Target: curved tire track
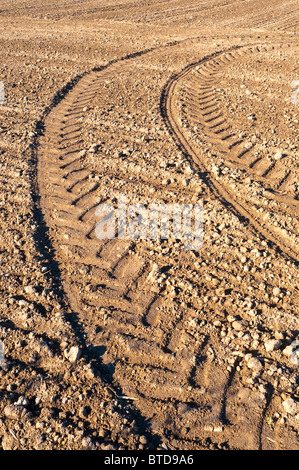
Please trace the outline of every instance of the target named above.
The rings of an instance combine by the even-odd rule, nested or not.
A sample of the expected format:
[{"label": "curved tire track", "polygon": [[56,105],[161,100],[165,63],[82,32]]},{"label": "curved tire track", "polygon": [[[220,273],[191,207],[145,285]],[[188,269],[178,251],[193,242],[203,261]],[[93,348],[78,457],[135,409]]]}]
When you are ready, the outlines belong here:
[{"label": "curved tire track", "polygon": [[[220,52],[187,67],[169,81],[165,87],[161,102],[161,109],[166,123],[170,132],[181,149],[190,158],[200,171],[208,176],[207,181],[217,197],[229,205],[235,213],[248,221],[251,226],[267,240],[278,246],[283,253],[295,260],[299,261],[299,253],[297,248],[275,234],[265,223],[257,211],[245,201],[236,199],[227,187],[216,180],[208,170],[208,161],[194,144],[178,118],[178,111],[176,103],[177,89],[184,83],[189,83],[189,108],[186,112],[192,121],[207,135],[210,142],[215,143],[219,150],[223,153],[225,158],[238,168],[245,168],[248,173],[264,183],[270,181],[271,186],[276,185],[276,192],[279,199],[290,207],[293,212],[298,211],[298,201],[293,197],[291,188],[296,176],[292,171],[286,172],[279,162],[275,165],[269,163],[266,159],[257,161],[251,154],[252,148],[247,148],[239,137],[230,133],[222,112],[214,98],[214,89],[217,83],[217,76],[226,65],[237,58],[238,54],[257,53],[261,49],[257,46],[253,48],[235,48],[227,52]],[[192,73],[196,69],[198,70],[197,79],[192,78]],[[285,195],[281,190],[290,193]]]},{"label": "curved tire track", "polygon": [[[174,331],[169,330],[167,318],[163,318],[164,330],[155,329],[161,315],[161,308],[170,303],[163,296],[164,284],[159,289],[152,281],[155,275],[155,266],[150,261],[139,256],[136,251],[134,241],[117,239],[109,240],[100,240],[95,237],[96,216],[95,210],[100,201],[100,182],[93,178],[86,163],[86,152],[82,150],[82,121],[85,109],[91,102],[101,84],[130,66],[131,59],[127,58],[99,71],[94,71],[84,76],[44,119],[44,134],[39,138],[38,165],[38,181],[40,204],[46,225],[50,228],[50,237],[61,273],[63,287],[72,310],[84,325],[84,330],[90,334],[94,351],[101,351],[100,366],[115,388],[123,395],[138,398],[138,408],[144,416],[159,415],[157,427],[161,426],[160,412],[164,407],[164,415],[172,414],[174,420],[191,421],[197,426],[199,418],[196,413],[178,413],[177,403],[198,402],[202,397],[201,387],[190,387],[189,382],[200,345],[195,343],[191,349],[187,348],[184,341],[185,332],[181,326]],[[223,394],[223,381],[217,387],[218,393]],[[221,380],[226,381],[225,373]]]},{"label": "curved tire track", "polygon": [[[86,153],[82,151],[82,121],[85,107],[89,106],[99,87],[104,81],[129,68],[131,59],[127,58],[101,70],[85,75],[76,85],[51,111],[44,119],[44,135],[39,139],[38,176],[40,203],[61,271],[63,287],[72,309],[84,324],[84,330],[89,336],[95,350],[100,350],[102,371],[119,393],[136,398],[136,406],[145,418],[152,419],[160,436],[167,428],[178,441],[191,448],[206,434],[223,428],[223,435],[228,441],[232,438],[236,424],[242,434],[242,429],[250,430],[253,438],[248,447],[259,448],[261,444],[264,415],[269,403],[265,403],[265,409],[255,408],[254,397],[247,407],[245,415],[241,413],[232,420],[228,410],[232,409],[239,376],[237,359],[231,372],[219,368],[210,354],[214,339],[204,335],[200,340],[195,338],[186,343],[186,333],[183,318],[174,329],[171,320],[163,317],[163,328],[157,327],[163,310],[170,302],[163,294],[164,284],[159,288],[151,281],[154,271],[153,263],[137,254],[134,241],[122,240],[98,240],[95,236],[95,209],[100,201],[100,181],[90,174],[86,160]],[[175,117],[174,92],[179,80],[187,75],[197,64],[192,64],[168,82],[163,95],[161,105],[163,115],[178,144],[194,161],[201,172],[207,173],[206,166],[186,137]],[[259,228],[250,208],[238,202],[215,180],[209,177],[207,182],[220,199],[230,203],[235,213],[246,217],[255,228]],[[209,98],[212,82],[210,74],[214,69],[213,64],[211,69],[204,71],[205,112],[213,113],[213,119],[221,119]],[[263,229],[263,234],[270,239],[268,231]],[[206,357],[205,361],[198,363],[200,357]],[[214,55],[215,60],[221,57],[220,53]],[[205,59],[199,64],[206,64],[209,59]]]}]

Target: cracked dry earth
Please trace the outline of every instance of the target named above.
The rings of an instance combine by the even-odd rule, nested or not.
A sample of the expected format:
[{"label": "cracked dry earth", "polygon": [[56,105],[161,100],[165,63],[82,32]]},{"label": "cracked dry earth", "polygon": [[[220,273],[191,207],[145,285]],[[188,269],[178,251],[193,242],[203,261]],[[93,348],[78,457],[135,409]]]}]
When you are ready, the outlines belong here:
[{"label": "cracked dry earth", "polygon": [[[298,104],[291,84],[298,79],[298,4],[290,1],[242,2],[230,1],[74,2],[45,5],[34,1],[5,2],[1,8],[0,77],[5,86],[5,103],[0,106],[1,220],[0,248],[1,262],[1,285],[0,337],[4,355],[0,352],[0,441],[3,449],[81,449],[114,450],[169,449],[294,450],[298,448],[299,417],[298,368],[299,361],[298,316]],[[129,204],[203,204],[203,243],[200,249],[187,251],[183,239],[97,239],[98,204],[116,205],[123,196]]]}]

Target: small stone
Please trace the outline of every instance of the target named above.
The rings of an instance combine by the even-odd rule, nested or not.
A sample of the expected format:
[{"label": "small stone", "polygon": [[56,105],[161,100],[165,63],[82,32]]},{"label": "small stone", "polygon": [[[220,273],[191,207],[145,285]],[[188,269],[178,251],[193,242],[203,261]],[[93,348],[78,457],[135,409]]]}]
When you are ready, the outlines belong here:
[{"label": "small stone", "polygon": [[215,165],[214,164],[211,170],[212,173],[216,175],[219,175],[219,168]]},{"label": "small stone", "polygon": [[96,450],[96,446],[95,445],[90,437],[84,437],[82,440],[82,446],[87,449],[92,450]]},{"label": "small stone", "polygon": [[266,385],[264,384],[260,384],[259,387],[258,386],[260,392],[264,394],[267,394],[268,390]]},{"label": "small stone", "polygon": [[141,435],[139,439],[140,444],[145,445],[149,442],[148,441],[146,437],[147,436]]},{"label": "small stone", "polygon": [[156,276],[160,273],[160,269],[159,266],[155,263],[154,262],[151,270],[151,271],[148,276],[148,280],[155,280]]},{"label": "small stone", "polygon": [[282,344],[282,341],[279,339],[270,339],[266,341],[265,341],[264,345],[267,352],[271,352],[279,349]]},{"label": "small stone", "polygon": [[72,346],[68,351],[64,351],[64,354],[67,359],[72,363],[76,362],[81,356],[81,351],[79,347],[77,346]]},{"label": "small stone", "polygon": [[46,441],[46,435],[44,434],[38,434],[36,437],[36,445],[38,446],[42,444],[42,443]]},{"label": "small stone", "polygon": [[288,152],[281,151],[283,150],[278,150],[275,154],[273,158],[276,160],[280,160],[281,159],[288,154],[286,153]]},{"label": "small stone", "polygon": [[7,418],[15,420],[18,420],[23,417],[26,416],[27,412],[23,406],[13,404],[11,405],[7,405],[4,409],[4,413]]},{"label": "small stone", "polygon": [[263,367],[263,366],[260,360],[254,357],[253,357],[248,360],[247,365],[249,368],[255,371],[260,371]]},{"label": "small stone", "polygon": [[274,287],[272,293],[273,291],[273,295],[276,297],[278,297],[281,293],[281,291],[279,287]]},{"label": "small stone", "polygon": [[16,448],[17,444],[17,442],[10,433],[7,433],[3,436],[2,441],[2,449],[5,450],[13,450]]},{"label": "small stone", "polygon": [[89,153],[96,153],[98,151],[99,147],[99,145],[97,144],[93,144],[89,149]]},{"label": "small stone", "polygon": [[294,399],[290,397],[291,398],[286,399],[282,404],[283,407],[287,414],[295,415],[299,413],[299,402],[295,401]]},{"label": "small stone", "polygon": [[191,166],[187,166],[184,171],[186,171],[184,172],[188,175],[192,175],[196,172],[195,171]]},{"label": "small stone", "polygon": [[243,322],[239,321],[233,321],[232,324],[233,329],[235,329],[237,331],[243,331],[245,326],[245,324]]},{"label": "small stone", "polygon": [[95,373],[94,369],[91,364],[86,364],[88,365],[84,366],[84,370],[85,370],[86,377],[91,378],[95,378]]},{"label": "small stone", "polygon": [[17,405],[25,407],[29,405],[29,400],[25,397],[21,395],[18,399],[14,404]]},{"label": "small stone", "polygon": [[27,294],[31,295],[36,294],[37,291],[35,287],[31,285],[27,286],[26,285],[24,289]]},{"label": "small stone", "polygon": [[289,358],[292,363],[292,364],[297,365],[299,364],[299,340],[295,340],[283,350],[283,354],[287,356],[289,356]]},{"label": "small stone", "polygon": [[298,365],[299,363],[299,349],[298,349],[294,351],[293,351],[291,355],[290,356],[290,362],[295,365]]}]

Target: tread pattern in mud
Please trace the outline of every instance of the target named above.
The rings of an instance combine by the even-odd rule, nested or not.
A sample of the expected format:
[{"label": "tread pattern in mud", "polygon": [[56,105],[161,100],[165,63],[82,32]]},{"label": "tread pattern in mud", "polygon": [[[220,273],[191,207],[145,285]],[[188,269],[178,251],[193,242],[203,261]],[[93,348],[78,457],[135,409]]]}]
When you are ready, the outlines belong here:
[{"label": "tread pattern in mud", "polygon": [[[208,146],[212,144],[229,166],[233,168],[243,170],[251,177],[265,188],[267,196],[279,202],[292,214],[296,217],[298,210],[298,172],[297,167],[286,167],[283,159],[272,160],[267,156],[262,156],[255,152],[255,146],[241,137],[239,133],[232,129],[226,118],[226,110],[222,108],[215,96],[215,90],[221,82],[221,74],[232,61],[249,54],[258,54],[263,51],[267,51],[266,47],[257,46],[249,48],[239,48],[204,60],[199,63],[188,67],[169,82],[164,97],[164,113],[166,121],[177,142],[191,157],[201,170],[211,172],[211,183],[219,196],[231,204],[239,213],[249,220],[250,224],[264,236],[278,245],[281,250],[294,259],[298,260],[297,224],[294,228],[294,239],[286,239],[267,225],[259,212],[259,208],[245,199],[232,195],[230,187],[214,177],[211,171],[211,159],[207,158],[192,137],[191,129],[195,131],[195,135],[204,136]],[[180,91],[185,97],[180,100]]]},{"label": "tread pattern in mud", "polygon": [[[160,291],[151,282],[154,270],[153,263],[139,257],[134,251],[134,241],[117,239],[100,241],[95,235],[96,216],[95,211],[100,199],[98,191],[99,183],[90,178],[90,172],[84,166],[84,155],[81,150],[80,123],[82,109],[90,102],[100,82],[106,80],[109,75],[115,75],[121,69],[121,65],[112,65],[107,72],[91,75],[81,81],[79,85],[55,109],[46,120],[46,132],[43,138],[40,162],[40,192],[47,222],[50,226],[55,228],[59,248],[70,264],[87,273],[94,285],[95,293],[91,289],[87,291],[85,286],[73,286],[70,277],[68,284],[69,294],[72,299],[75,291],[81,307],[98,311],[99,304],[102,309],[113,309],[113,318],[103,336],[112,334],[115,330],[114,341],[118,341],[119,352],[128,360],[135,364],[138,357],[135,373],[141,367],[153,367],[150,387],[153,397],[161,397],[165,395],[159,384],[159,368],[169,370],[169,381],[173,382],[171,397],[178,396],[180,387],[177,374],[182,370],[181,362],[170,353],[165,352],[151,340],[151,326],[157,321]],[[180,358],[185,361],[184,375],[192,365],[189,358]],[[151,350],[150,359],[147,355]]]},{"label": "tread pattern in mud", "polygon": [[209,140],[215,142],[217,146],[226,159],[231,162],[237,167],[243,168],[256,179],[262,181],[263,185],[279,192],[281,196],[281,200],[286,200],[286,202],[298,209],[298,201],[295,197],[296,188],[295,184],[298,178],[294,168],[289,169],[284,167],[284,162],[280,160],[272,161],[265,157],[261,157],[254,154],[254,144],[250,145],[246,144],[246,141],[233,132],[228,124],[221,108],[215,100],[214,91],[220,72],[232,61],[237,61],[238,55],[257,53],[263,49],[257,47],[255,50],[238,51],[230,54],[226,54],[208,65],[203,66],[196,75],[189,80],[187,85],[189,94],[188,101],[189,109],[188,111],[193,120],[193,125],[201,125],[205,127]]},{"label": "tread pattern in mud", "polygon": [[[194,449],[206,433],[214,433],[217,442],[225,437],[233,447],[235,429],[251,430],[252,441],[243,444],[245,448],[262,446],[265,412],[270,408],[272,393],[270,389],[261,405],[258,394],[251,393],[251,399],[241,409],[232,411],[238,395],[240,376],[239,366],[240,356],[234,357],[229,369],[215,356],[225,358],[226,350],[215,352],[219,347],[216,329],[202,318],[202,332],[192,336],[192,326],[197,325],[198,313],[187,305],[180,318],[176,317],[168,286],[163,279],[157,285],[155,281],[157,274],[153,261],[140,252],[134,240],[99,240],[95,235],[97,205],[102,201],[101,178],[90,171],[82,132],[84,113],[105,81],[120,74],[125,68],[130,70],[131,60],[127,59],[86,75],[77,84],[53,109],[46,117],[44,135],[39,138],[38,175],[41,205],[60,266],[64,289],[73,311],[80,317],[94,350],[100,351],[103,370],[110,378],[112,384],[124,395],[135,399],[136,406],[153,424],[153,430],[159,433],[170,432],[175,442]],[[247,171],[257,172],[246,161],[251,151],[227,132],[225,120],[214,99],[213,90],[219,71],[242,51],[235,51],[217,55],[198,64],[197,76],[188,81],[188,102],[191,117],[205,130],[209,138],[224,148],[225,156],[235,165],[244,164]],[[163,117],[183,152],[194,158],[199,170],[206,174],[206,162],[201,160],[177,119],[174,104],[176,86],[195,68],[193,64],[167,83],[161,102]],[[233,205],[237,214],[249,216],[250,222],[255,220],[252,209],[243,203],[237,202],[211,178],[206,191]],[[227,265],[227,273],[236,286],[236,292],[245,287],[237,280],[232,268]],[[213,318],[213,301],[211,297],[209,305],[212,320],[217,322],[217,315]],[[281,243],[282,251],[294,253],[289,247]],[[155,419],[162,409],[164,418]],[[269,231],[261,229],[267,238]],[[253,222],[254,230],[261,227]]]}]

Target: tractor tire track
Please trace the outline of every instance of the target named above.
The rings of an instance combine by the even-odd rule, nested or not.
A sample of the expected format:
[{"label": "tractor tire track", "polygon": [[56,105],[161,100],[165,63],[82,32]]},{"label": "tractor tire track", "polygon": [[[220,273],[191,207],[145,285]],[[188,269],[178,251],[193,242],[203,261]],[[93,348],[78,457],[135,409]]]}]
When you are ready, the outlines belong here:
[{"label": "tractor tire track", "polygon": [[[251,175],[265,185],[275,189],[276,198],[289,206],[291,212],[296,215],[298,211],[298,201],[294,196],[293,185],[297,178],[296,174],[291,170],[284,169],[282,162],[270,162],[266,159],[257,159],[253,153],[254,146],[248,147],[240,137],[231,132],[223,112],[215,100],[215,88],[219,82],[219,75],[226,65],[235,60],[240,55],[259,52],[262,48],[256,46],[248,48],[239,48],[226,52],[213,55],[187,67],[169,81],[165,88],[161,102],[161,110],[170,132],[180,147],[191,159],[197,166],[200,171],[208,175],[209,184],[219,198],[229,204],[234,212],[249,222],[252,227],[266,239],[278,246],[280,250],[288,256],[297,261],[299,260],[299,253],[296,245],[273,233],[272,229],[265,224],[257,210],[245,201],[236,199],[231,192],[230,189],[215,179],[209,170],[209,163],[202,153],[191,140],[178,117],[179,113],[176,102],[179,88],[183,88],[187,95],[184,107],[184,112],[188,117],[189,121],[205,134],[209,142],[213,143],[216,147],[235,168],[245,169]],[[195,79],[193,73],[195,69],[197,73]]]},{"label": "tractor tire track", "polygon": [[[50,239],[55,251],[64,290],[71,308],[93,340],[93,351],[101,350],[100,369],[109,379],[119,394],[138,398],[138,408],[144,416],[158,414],[162,406],[174,415],[178,415],[176,402],[198,402],[202,397],[202,388],[189,385],[199,346],[196,342],[191,349],[187,348],[184,341],[185,333],[181,327],[170,334],[167,317],[163,319],[164,329],[155,328],[169,302],[164,295],[165,285],[157,287],[154,282],[156,274],[154,264],[137,253],[134,241],[125,239],[99,240],[95,235],[97,220],[94,212],[100,200],[100,182],[94,180],[85,162],[86,151],[82,151],[82,128],[83,111],[91,102],[99,87],[107,80],[130,68],[130,59],[111,65],[105,69],[85,75],[49,113],[44,120],[44,131],[38,142],[38,181],[40,204],[46,226],[50,228]],[[198,423],[198,416],[191,414],[194,424]],[[223,383],[219,388],[219,394],[223,389]]]},{"label": "tractor tire track", "polygon": [[[64,291],[73,312],[83,326],[84,334],[92,345],[90,351],[97,356],[100,370],[119,395],[131,397],[143,417],[152,420],[154,430],[161,436],[167,429],[175,438],[176,445],[194,446],[205,433],[214,433],[221,429],[222,437],[232,442],[236,423],[239,429],[250,429],[252,440],[250,447],[261,448],[265,411],[255,406],[254,398],[244,413],[231,421],[230,415],[240,377],[237,359],[231,371],[221,369],[218,363],[214,361],[214,353],[218,348],[217,338],[209,334],[193,337],[185,329],[189,321],[188,310],[181,319],[174,318],[174,310],[164,281],[157,285],[154,281],[159,276],[152,261],[140,253],[134,240],[121,239],[99,240],[94,233],[97,223],[96,208],[101,201],[101,175],[92,174],[88,165],[86,151],[81,151],[85,140],[82,132],[84,109],[90,105],[105,81],[117,76],[125,70],[130,71],[132,58],[110,64],[107,68],[86,74],[44,118],[44,133],[38,140],[38,191],[45,224],[50,228],[50,239],[54,248]],[[206,166],[184,134],[175,117],[174,93],[179,80],[185,78],[196,66],[205,64],[212,59],[208,58],[199,63],[190,65],[167,83],[161,102],[162,115],[180,147],[196,164],[212,191],[221,201],[230,203],[233,211],[249,220],[255,229],[260,228],[254,214],[245,204],[235,201],[228,191],[209,175]],[[218,73],[218,60],[223,67],[238,50],[212,55],[216,62],[203,70],[201,88],[202,97],[200,115],[202,120],[225,129],[225,123],[212,98],[214,78],[211,74]],[[294,253],[280,242],[280,247],[294,258]],[[120,168],[117,177],[128,183]],[[261,231],[267,239],[273,239],[265,229]],[[249,418],[256,415],[255,426]],[[231,141],[232,148],[240,143]],[[149,184],[144,178],[143,185]]]}]

